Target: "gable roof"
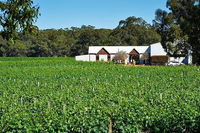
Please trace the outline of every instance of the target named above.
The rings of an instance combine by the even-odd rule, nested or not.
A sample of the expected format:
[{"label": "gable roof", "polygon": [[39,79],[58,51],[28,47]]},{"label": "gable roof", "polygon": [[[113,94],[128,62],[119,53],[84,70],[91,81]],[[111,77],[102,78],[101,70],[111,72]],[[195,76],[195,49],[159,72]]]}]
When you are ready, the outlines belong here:
[{"label": "gable roof", "polygon": [[100,50],[104,48],[105,50],[111,54],[114,54],[120,51],[123,51],[127,53],[128,54],[134,49],[140,53],[145,53],[149,47],[150,46],[90,46],[89,49],[89,54],[97,54]]},{"label": "gable roof", "polygon": [[128,54],[133,55],[138,55],[140,53],[135,49],[134,49]]},{"label": "gable roof", "polygon": [[109,56],[109,53],[106,49],[102,48],[97,54],[108,54]]},{"label": "gable roof", "polygon": [[167,55],[167,53],[163,48],[161,44],[162,43],[154,43],[156,44],[151,44],[150,47],[151,52],[151,56],[165,55]]}]

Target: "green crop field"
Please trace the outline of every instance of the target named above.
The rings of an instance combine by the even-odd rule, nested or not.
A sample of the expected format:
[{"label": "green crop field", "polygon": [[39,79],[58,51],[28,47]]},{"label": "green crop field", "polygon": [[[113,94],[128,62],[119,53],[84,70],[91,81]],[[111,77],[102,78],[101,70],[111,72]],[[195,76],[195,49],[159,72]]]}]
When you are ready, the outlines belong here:
[{"label": "green crop field", "polygon": [[22,132],[49,132],[86,133],[90,132],[97,133],[108,133],[109,128],[114,133],[154,132],[160,132],[191,133],[200,131],[200,67],[190,66],[168,67],[159,67],[155,66],[149,67],[128,67],[106,63],[97,63],[77,62],[72,58],[0,58],[0,132]]}]

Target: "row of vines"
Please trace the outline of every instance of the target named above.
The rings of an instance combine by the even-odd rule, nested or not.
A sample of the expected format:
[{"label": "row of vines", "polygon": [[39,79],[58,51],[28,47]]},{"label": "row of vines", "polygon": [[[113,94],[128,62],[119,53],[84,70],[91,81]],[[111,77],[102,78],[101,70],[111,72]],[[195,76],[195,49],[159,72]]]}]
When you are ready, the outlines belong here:
[{"label": "row of vines", "polygon": [[127,67],[104,63],[97,63],[77,62],[70,58],[0,58],[0,132],[45,132],[93,133],[106,133],[111,132],[118,133],[157,132],[196,133],[200,131],[200,67],[191,66],[169,67],[160,67],[156,66],[146,67]]}]

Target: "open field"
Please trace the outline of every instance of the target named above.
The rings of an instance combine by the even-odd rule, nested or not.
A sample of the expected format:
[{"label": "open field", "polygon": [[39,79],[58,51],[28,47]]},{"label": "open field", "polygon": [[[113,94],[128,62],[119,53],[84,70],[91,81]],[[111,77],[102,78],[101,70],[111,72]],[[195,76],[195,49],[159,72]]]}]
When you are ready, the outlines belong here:
[{"label": "open field", "polygon": [[125,133],[140,132],[196,132],[200,131],[200,67],[191,66],[169,67],[127,67],[102,63],[75,62],[73,58],[0,58],[0,132],[7,132],[80,132],[84,133],[89,132],[103,132],[107,133],[110,125],[113,132]]}]

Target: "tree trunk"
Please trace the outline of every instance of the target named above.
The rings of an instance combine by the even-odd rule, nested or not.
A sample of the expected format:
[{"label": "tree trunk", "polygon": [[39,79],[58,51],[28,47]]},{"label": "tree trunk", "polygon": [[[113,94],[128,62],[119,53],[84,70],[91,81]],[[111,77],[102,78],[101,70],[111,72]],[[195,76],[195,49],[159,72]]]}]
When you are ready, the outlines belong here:
[{"label": "tree trunk", "polygon": [[112,120],[110,118],[109,125],[109,132],[107,133],[112,133]]}]

